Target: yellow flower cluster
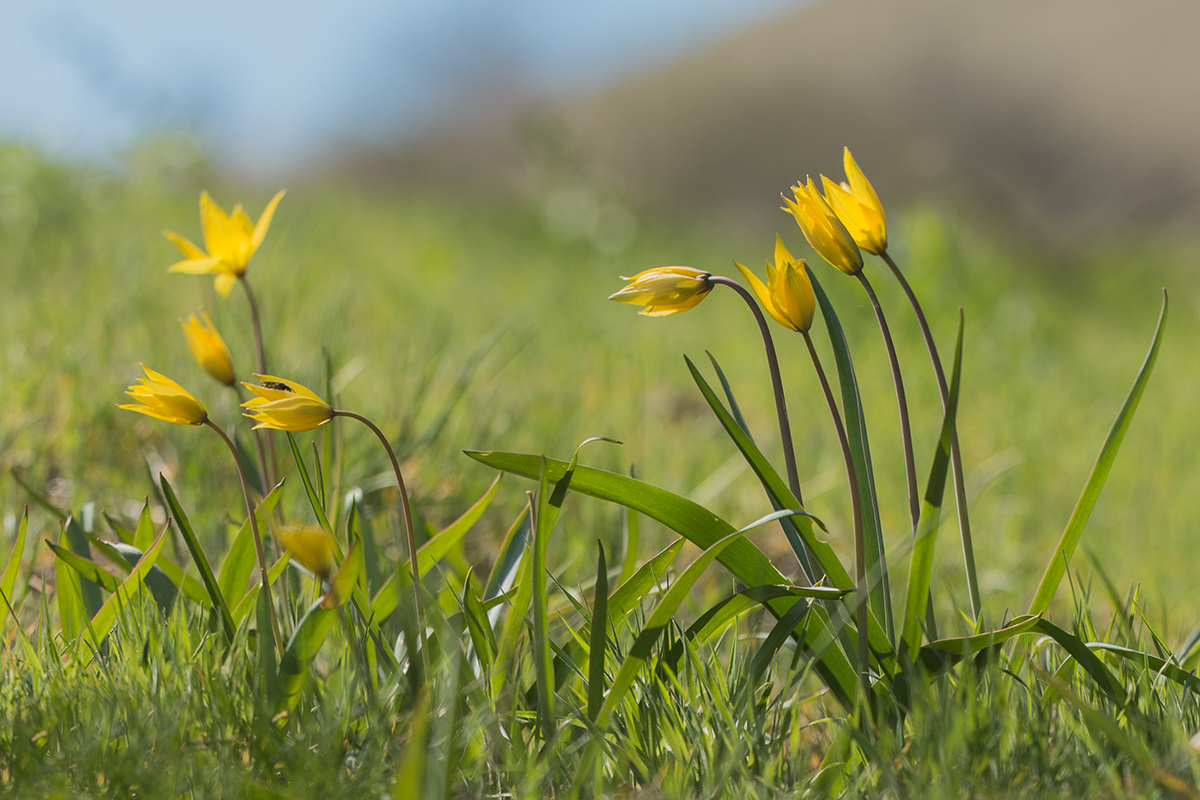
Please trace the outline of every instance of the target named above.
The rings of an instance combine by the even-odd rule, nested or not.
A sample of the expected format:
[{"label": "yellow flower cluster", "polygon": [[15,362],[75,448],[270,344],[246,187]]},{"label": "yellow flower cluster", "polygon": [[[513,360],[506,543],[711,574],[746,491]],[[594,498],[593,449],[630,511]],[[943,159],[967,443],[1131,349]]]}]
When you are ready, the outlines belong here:
[{"label": "yellow flower cluster", "polygon": [[235,206],[232,214],[228,214],[214,202],[206,191],[201,194],[200,202],[201,222],[206,250],[202,250],[189,240],[170,231],[163,234],[180,248],[185,258],[170,267],[170,271],[191,274],[215,274],[215,288],[224,296],[228,296],[238,279],[244,276],[249,262],[266,236],[277,205],[285,192],[280,190],[270,201],[256,223],[252,223],[241,204]]}]

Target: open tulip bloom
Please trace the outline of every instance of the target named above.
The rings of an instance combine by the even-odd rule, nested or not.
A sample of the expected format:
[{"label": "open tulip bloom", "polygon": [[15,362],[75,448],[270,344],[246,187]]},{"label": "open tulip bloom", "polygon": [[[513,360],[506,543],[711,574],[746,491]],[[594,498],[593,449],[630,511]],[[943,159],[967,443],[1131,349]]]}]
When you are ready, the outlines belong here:
[{"label": "open tulip bloom", "polygon": [[252,223],[241,204],[235,206],[232,214],[227,214],[211,198],[207,192],[202,193],[200,199],[201,220],[205,246],[203,250],[186,238],[169,231],[164,232],[165,236],[179,247],[186,258],[171,266],[169,271],[190,274],[215,274],[215,288],[227,298],[238,279],[243,277],[250,260],[264,240],[277,205],[285,192],[280,190],[270,201],[256,223]]},{"label": "open tulip bloom", "polygon": [[256,396],[242,404],[247,410],[244,415],[257,422],[253,429],[269,429],[293,432],[302,432],[312,430],[330,421],[336,415],[333,407],[308,388],[296,382],[269,375],[255,375],[261,380],[261,385],[242,383]]}]

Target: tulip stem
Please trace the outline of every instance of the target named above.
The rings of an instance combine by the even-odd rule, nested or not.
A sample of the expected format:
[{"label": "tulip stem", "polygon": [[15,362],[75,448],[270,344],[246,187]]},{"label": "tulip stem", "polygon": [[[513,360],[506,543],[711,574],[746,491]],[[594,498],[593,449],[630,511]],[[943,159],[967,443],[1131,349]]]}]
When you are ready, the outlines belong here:
[{"label": "tulip stem", "polygon": [[869,593],[864,532],[859,484],[843,422],[830,386],[808,331],[801,331],[828,405],[842,451],[851,497],[854,534],[855,563],[857,580],[856,593],[856,612],[860,674],[865,698],[869,698],[869,642],[867,618],[867,599]]},{"label": "tulip stem", "polygon": [[[982,611],[968,510],[960,447],[956,425],[951,444],[951,460],[954,479],[956,506],[964,557],[969,596],[974,620],[978,621]],[[900,284],[908,298],[923,335],[936,377],[943,407],[948,403],[949,392],[942,364],[924,312],[912,288],[891,256],[884,249],[880,255]]]},{"label": "tulip stem", "polygon": [[869,297],[883,337],[891,369],[897,399],[904,453],[906,477],[912,526],[915,533],[919,521],[920,511],[919,491],[917,482],[907,401],[899,364],[892,337],[880,303],[869,281],[860,270],[856,275]]},{"label": "tulip stem", "polygon": [[228,447],[233,457],[240,480],[255,546],[262,584],[267,594],[268,607],[272,630],[278,653],[283,654],[283,641],[276,616],[272,596],[266,561],[257,519],[246,474],[235,445],[226,433],[210,419],[206,419],[204,424],[216,431]]},{"label": "tulip stem", "polygon": [[[257,370],[259,374],[266,374],[267,370],[261,326],[261,321],[257,301],[246,276],[242,274],[239,281],[243,287],[249,304],[255,348]],[[266,450],[265,461],[266,465],[263,476],[264,481],[269,485],[274,486],[276,482],[275,475],[276,457],[272,438],[268,435],[264,435]]]},{"label": "tulip stem", "polygon": [[748,290],[735,280],[721,276],[710,276],[710,282],[727,286],[735,290],[747,303],[754,315],[759,327],[763,341],[772,382],[789,486],[797,501],[803,504],[792,437],[779,365],[776,351],[768,324],[758,304]]},{"label": "tulip stem", "polygon": [[354,412],[334,409],[333,415],[352,418],[366,425],[376,436],[383,446],[389,458],[395,474],[400,495],[413,582],[414,605],[424,676],[429,676],[428,653],[420,600],[420,573],[417,561],[417,550],[413,520],[408,493],[397,458],[388,440],[381,430],[367,418]]}]

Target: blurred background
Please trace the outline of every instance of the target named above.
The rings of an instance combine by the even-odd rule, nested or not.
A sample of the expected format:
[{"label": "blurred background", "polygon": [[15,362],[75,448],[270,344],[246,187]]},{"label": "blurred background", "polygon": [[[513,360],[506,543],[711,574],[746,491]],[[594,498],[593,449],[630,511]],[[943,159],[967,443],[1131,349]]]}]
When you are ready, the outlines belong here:
[{"label": "blurred background", "polygon": [[[17,0],[0,5],[0,461],[63,506],[136,511],[148,490],[146,463],[222,500],[197,512],[216,540],[236,510],[236,485],[215,442],[112,410],[142,360],[194,387],[209,388],[175,332],[176,319],[206,305],[243,365],[251,363],[243,297],[218,298],[207,279],[165,274],[177,254],[159,234],[165,227],[199,240],[195,198],[202,189],[256,217],[277,187],[289,189],[252,271],[263,302],[272,365],[316,387],[332,376],[347,405],[375,417],[408,455],[421,512],[435,524],[452,520],[492,477],[457,452],[464,448],[520,449],[566,456],[586,436],[613,435],[626,445],[589,450],[590,463],[637,473],[743,523],[765,514],[765,500],[689,382],[680,354],[719,356],[761,443],[778,458],[761,352],[745,310],[718,294],[693,313],[652,321],[605,300],[625,275],[670,262],[726,270],[733,259],[761,267],[777,232],[819,272],[843,315],[866,395],[888,537],[904,537],[904,492],[891,384],[873,318],[859,291],[814,257],[778,197],[805,174],[841,177],[841,148],[849,145],[888,208],[891,249],[919,292],[946,352],[962,305],[968,323],[961,435],[977,512],[976,546],[996,613],[1026,603],[1148,346],[1164,286],[1172,293],[1172,318],[1158,368],[1074,566],[1109,570],[1120,590],[1137,583],[1171,624],[1189,628],[1200,601],[1191,595],[1200,470],[1195,349],[1199,345],[1200,5],[1182,0],[1013,0],[967,3],[944,0],[610,0],[601,4],[543,0],[410,2],[170,3]],[[782,344],[807,495],[842,553],[849,553],[839,455],[802,350]],[[880,270],[876,282],[902,348],[923,476],[941,417],[931,373],[903,297]],[[620,517],[594,502],[563,518],[565,563],[601,538],[619,548]],[[373,445],[351,436],[348,482],[379,492],[388,474]],[[940,596],[962,607],[961,555],[949,520],[939,553]],[[482,559],[508,520],[496,516],[473,546]],[[203,397],[231,425],[237,410],[213,388]],[[3,477],[8,518],[28,497]],[[511,478],[504,513],[524,503]],[[786,558],[779,535],[759,543]]]}]

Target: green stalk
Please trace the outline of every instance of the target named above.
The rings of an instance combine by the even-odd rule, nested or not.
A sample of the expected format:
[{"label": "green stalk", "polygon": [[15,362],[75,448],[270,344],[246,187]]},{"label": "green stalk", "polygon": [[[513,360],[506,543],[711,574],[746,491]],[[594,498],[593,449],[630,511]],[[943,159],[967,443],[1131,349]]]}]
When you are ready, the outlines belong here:
[{"label": "green stalk", "polygon": [[417,560],[417,549],[414,526],[409,498],[404,479],[395,454],[387,438],[377,426],[367,418],[354,412],[343,410],[334,410],[332,415],[352,418],[366,425],[376,436],[383,446],[390,460],[397,481],[401,502],[413,581],[414,604],[424,675],[429,677],[428,653],[420,597],[420,573]]},{"label": "green stalk", "polygon": [[[967,582],[973,618],[978,621],[982,610],[969,516],[961,454],[956,426],[951,443],[951,463],[954,481],[957,514],[963,550]],[[936,377],[944,410],[948,402],[949,394],[947,382],[937,348],[922,308],[913,290],[891,256],[884,250],[879,255],[889,267],[906,294],[921,329]]]},{"label": "green stalk", "polygon": [[265,556],[255,511],[246,474],[235,445],[225,432],[209,418],[203,423],[217,432],[231,452],[240,480],[254,541],[257,559],[260,571],[262,585],[267,594],[268,608],[270,614],[272,633],[275,638],[277,652],[283,653],[284,645],[275,611],[271,594],[271,588]]},{"label": "green stalk", "polygon": [[738,282],[729,278],[714,275],[709,278],[710,282],[727,286],[735,290],[745,301],[753,313],[758,324],[763,341],[772,382],[779,426],[783,447],[789,487],[799,502],[803,504],[792,437],[779,365],[776,350],[767,321],[753,296]]},{"label": "green stalk", "polygon": [[[256,363],[259,374],[266,374],[267,370],[259,310],[255,297],[247,278],[244,274],[240,277],[239,283],[243,286],[249,305],[255,346]],[[275,473],[276,457],[272,439],[269,434],[265,434],[266,456],[266,465],[263,475],[263,479],[269,486],[273,486],[277,483]]]}]

